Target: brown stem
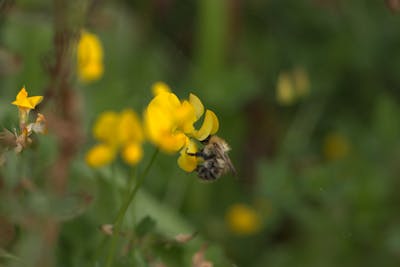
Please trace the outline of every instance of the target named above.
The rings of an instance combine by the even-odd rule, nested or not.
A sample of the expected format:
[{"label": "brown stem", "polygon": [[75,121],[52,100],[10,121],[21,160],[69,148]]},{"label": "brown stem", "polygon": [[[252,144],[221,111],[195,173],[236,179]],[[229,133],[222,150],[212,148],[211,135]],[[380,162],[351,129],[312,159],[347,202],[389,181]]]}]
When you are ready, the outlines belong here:
[{"label": "brown stem", "polygon": [[48,91],[48,94],[54,97],[55,111],[52,116],[49,116],[49,126],[58,139],[59,154],[54,165],[49,178],[49,185],[53,192],[59,195],[63,195],[66,189],[68,174],[68,167],[71,161],[77,152],[82,141],[81,124],[80,120],[79,99],[71,83],[71,78],[73,63],[73,49],[76,42],[80,27],[69,25],[68,17],[68,13],[71,1],[65,0],[54,0],[55,37],[54,35],[55,62],[53,66],[50,70],[51,80]]},{"label": "brown stem", "polygon": [[[80,118],[81,116],[80,103],[78,95],[74,89],[71,81],[74,67],[74,47],[77,41],[81,25],[73,22],[71,13],[77,13],[73,5],[74,1],[64,0],[54,0],[54,62],[48,65],[48,70],[50,78],[50,83],[45,93],[48,102],[42,103],[41,109],[45,104],[52,104],[50,108],[55,110],[47,114],[50,132],[56,135],[59,153],[50,171],[47,179],[48,189],[52,195],[63,197],[67,190],[70,165],[78,150],[83,141],[83,136]],[[54,266],[54,255],[53,251],[57,243],[61,226],[59,222],[54,218],[47,218],[42,227],[42,237],[43,239],[40,257],[35,266],[47,267]]]}]

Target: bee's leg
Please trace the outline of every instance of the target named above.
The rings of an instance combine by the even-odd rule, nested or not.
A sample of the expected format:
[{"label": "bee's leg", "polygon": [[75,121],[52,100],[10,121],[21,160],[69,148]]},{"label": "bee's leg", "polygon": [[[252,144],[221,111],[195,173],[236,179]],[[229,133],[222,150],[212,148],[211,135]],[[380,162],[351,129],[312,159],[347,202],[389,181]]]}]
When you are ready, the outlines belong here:
[{"label": "bee's leg", "polygon": [[200,151],[199,152],[193,153],[186,152],[188,156],[189,155],[192,156],[204,158],[202,159],[206,160],[211,159],[215,157],[215,155],[214,154],[208,155],[207,156],[204,152]]},{"label": "bee's leg", "polygon": [[202,152],[198,152],[194,153],[186,152],[187,155],[191,156],[200,157],[204,158],[205,154]]}]

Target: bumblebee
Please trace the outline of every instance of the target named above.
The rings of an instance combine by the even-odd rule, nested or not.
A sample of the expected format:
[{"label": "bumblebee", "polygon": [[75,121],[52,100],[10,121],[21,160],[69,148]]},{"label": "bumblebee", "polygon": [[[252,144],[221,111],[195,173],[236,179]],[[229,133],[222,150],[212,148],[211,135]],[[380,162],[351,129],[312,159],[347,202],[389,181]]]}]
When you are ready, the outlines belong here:
[{"label": "bumblebee", "polygon": [[215,135],[209,135],[206,139],[200,142],[205,146],[198,152],[194,153],[186,153],[189,155],[198,157],[204,160],[197,166],[195,170],[199,178],[205,181],[212,181],[216,180],[226,173],[231,172],[236,176],[236,171],[228,155],[230,148],[226,141],[219,137]]}]

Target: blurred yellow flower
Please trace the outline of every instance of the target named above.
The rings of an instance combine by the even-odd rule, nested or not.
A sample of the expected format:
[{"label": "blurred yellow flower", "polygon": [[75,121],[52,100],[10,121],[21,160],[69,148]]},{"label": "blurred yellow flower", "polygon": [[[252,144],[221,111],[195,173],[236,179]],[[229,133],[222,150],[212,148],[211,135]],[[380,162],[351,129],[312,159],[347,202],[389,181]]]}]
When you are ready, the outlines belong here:
[{"label": "blurred yellow flower", "polygon": [[103,74],[104,70],[103,61],[103,49],[100,41],[97,35],[90,33],[86,31],[82,31],[77,47],[77,67],[79,79],[84,82],[89,82],[94,81],[100,79]]},{"label": "blurred yellow flower", "polygon": [[131,165],[135,165],[138,161],[139,162],[143,155],[143,151],[141,146],[140,143],[136,142],[132,142],[125,145],[122,151],[122,153],[121,155],[124,161],[129,164]]},{"label": "blurred yellow flower", "polygon": [[226,223],[230,231],[235,234],[240,235],[251,235],[256,233],[260,231],[261,227],[261,217],[257,211],[253,208],[245,204],[238,203],[231,206],[228,210],[225,217]]},{"label": "blurred yellow flower", "polygon": [[288,106],[293,104],[299,99],[309,94],[310,87],[310,83],[309,79],[308,74],[304,68],[300,67],[296,67],[295,69],[290,72],[281,72],[278,77],[276,89],[276,98],[278,103],[282,105]]},{"label": "blurred yellow flower", "polygon": [[93,135],[100,143],[89,150],[86,156],[86,161],[89,166],[96,167],[100,167],[108,164],[114,160],[119,150],[120,150],[122,159],[129,165],[135,165],[140,161],[143,155],[142,146],[144,139],[142,127],[138,116],[132,109],[126,109],[119,113],[112,111],[103,112],[96,121],[93,127]]},{"label": "blurred yellow flower", "polygon": [[277,87],[276,89],[277,95],[276,95],[278,103],[282,105],[289,105],[293,103],[295,99],[295,94],[294,87],[292,83],[291,79],[288,73],[284,72],[283,72],[279,74],[277,83]]},{"label": "blurred yellow flower", "polygon": [[87,164],[92,167],[100,167],[106,165],[110,163],[114,160],[116,151],[115,151],[114,147],[110,146],[111,145],[103,144],[101,143],[96,145],[87,152],[85,159]]},{"label": "blurred yellow flower", "polygon": [[200,119],[204,113],[204,107],[200,99],[191,93],[188,100],[180,100],[170,89],[166,84],[159,82],[153,85],[153,92],[155,95],[147,107],[144,113],[144,121],[146,133],[150,141],[166,153],[173,153],[181,150],[180,157],[177,164],[186,171],[193,171],[197,164],[197,160],[194,156],[188,157],[185,150],[197,151],[194,144],[189,138],[191,137],[201,141],[207,138],[209,135],[214,134],[218,131],[219,125],[218,119],[214,112],[207,110],[204,117],[204,121],[199,130],[194,128],[194,123]]},{"label": "blurred yellow flower", "polygon": [[348,139],[343,135],[339,133],[330,133],[324,138],[323,147],[323,151],[324,157],[328,160],[338,160],[343,158],[347,156],[350,150],[350,145]]}]

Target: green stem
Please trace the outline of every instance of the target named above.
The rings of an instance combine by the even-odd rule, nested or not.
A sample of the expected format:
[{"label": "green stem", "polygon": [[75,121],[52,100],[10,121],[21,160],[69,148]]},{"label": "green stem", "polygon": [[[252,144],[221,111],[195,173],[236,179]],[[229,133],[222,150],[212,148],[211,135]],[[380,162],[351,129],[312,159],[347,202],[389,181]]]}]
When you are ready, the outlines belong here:
[{"label": "green stem", "polygon": [[[125,187],[123,200],[127,199],[129,195],[131,189],[134,183],[135,179],[138,175],[137,174],[138,168],[134,167],[132,168],[131,169],[130,178]],[[99,260],[101,252],[103,251],[103,249],[107,243],[108,238],[106,237],[108,236],[103,235],[101,240],[95,252],[94,256],[95,262],[95,266],[100,266]],[[114,169],[112,165],[112,175],[114,175]],[[115,220],[114,218],[113,223],[115,223],[116,219]],[[102,178],[104,177],[100,177],[98,178]]]},{"label": "green stem", "polygon": [[140,178],[135,185],[125,202],[120,209],[114,221],[113,235],[111,241],[110,248],[107,259],[106,264],[107,267],[111,267],[113,262],[116,246],[120,230],[120,227],[122,223],[126,213],[132,201],[136,195],[136,194],[143,183],[151,167],[154,162],[157,155],[159,151],[157,148]]}]

